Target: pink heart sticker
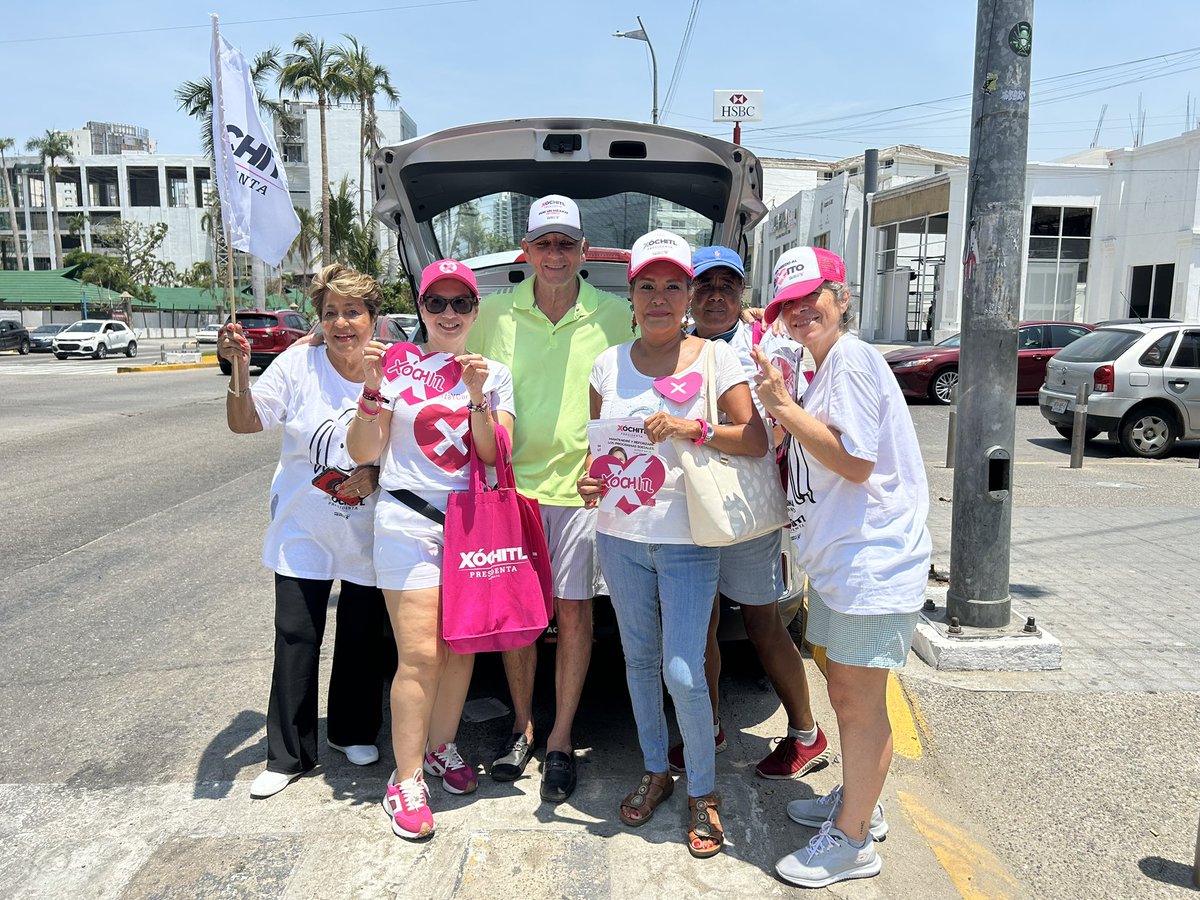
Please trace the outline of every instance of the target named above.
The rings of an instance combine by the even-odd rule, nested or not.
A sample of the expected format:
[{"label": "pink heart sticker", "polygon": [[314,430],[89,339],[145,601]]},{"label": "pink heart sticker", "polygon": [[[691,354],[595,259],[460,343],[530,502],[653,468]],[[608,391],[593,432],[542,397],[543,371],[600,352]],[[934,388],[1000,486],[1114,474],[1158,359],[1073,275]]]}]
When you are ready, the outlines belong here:
[{"label": "pink heart sticker", "polygon": [[422,354],[416,346],[407,342],[400,342],[391,345],[386,351],[382,361],[384,380],[384,394],[390,399],[398,397],[409,406],[438,397],[454,389],[462,378],[462,367],[451,354],[440,352]]},{"label": "pink heart sticker", "polygon": [[464,408],[455,409],[439,404],[431,404],[419,410],[414,421],[414,437],[419,448],[428,459],[440,468],[452,474],[463,469],[469,461],[468,434],[468,411]]},{"label": "pink heart sticker", "polygon": [[693,371],[682,375],[673,375],[656,378],[653,383],[655,388],[664,398],[677,403],[684,403],[692,399],[698,392],[703,384],[703,376],[698,372]]},{"label": "pink heart sticker", "polygon": [[605,490],[599,505],[600,511],[611,511],[616,508],[628,515],[638,508],[655,505],[654,497],[665,481],[666,471],[662,459],[656,455],[636,455],[625,462],[614,455],[605,454],[594,458],[588,474],[603,482]]}]

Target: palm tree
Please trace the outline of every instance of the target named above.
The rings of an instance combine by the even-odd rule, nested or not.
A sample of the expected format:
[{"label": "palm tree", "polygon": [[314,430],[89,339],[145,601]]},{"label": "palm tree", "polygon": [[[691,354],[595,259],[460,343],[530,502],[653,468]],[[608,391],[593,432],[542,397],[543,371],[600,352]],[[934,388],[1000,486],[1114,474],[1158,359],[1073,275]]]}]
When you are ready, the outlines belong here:
[{"label": "palm tree", "polygon": [[320,127],[322,230],[322,267],[330,263],[329,202],[329,177],[327,143],[326,108],[336,100],[354,95],[354,88],[344,63],[335,58],[334,51],[326,45],[323,39],[316,38],[308,33],[302,33],[293,40],[294,51],[284,57],[279,77],[280,89],[290,91],[297,99],[304,93],[316,94],[318,104]]},{"label": "palm tree", "polygon": [[289,251],[289,256],[298,262],[305,285],[311,278],[313,266],[316,262],[316,255],[320,240],[321,231],[319,217],[313,214],[309,208],[295,207],[300,225],[300,229]]},{"label": "palm tree", "polygon": [[57,176],[59,172],[57,162],[60,158],[69,163],[73,163],[72,143],[68,135],[59,131],[52,131],[48,129],[43,136],[29,139],[26,144],[26,150],[38,153],[49,176],[50,200],[49,228],[51,233],[56,254],[55,258],[57,267],[63,266],[63,249],[57,219]]},{"label": "palm tree", "polygon": [[1,137],[0,142],[0,178],[2,178],[8,207],[9,223],[14,242],[17,268],[18,272],[24,269],[24,265],[13,194],[13,187],[8,175],[7,162],[4,154],[15,147],[15,140],[10,137]]},{"label": "palm tree", "polygon": [[[367,194],[366,175],[366,162],[378,146],[378,131],[375,113],[375,96],[381,93],[393,103],[399,100],[399,94],[390,82],[390,74],[386,68],[371,61],[367,48],[361,45],[355,37],[349,34],[344,34],[350,45],[336,47],[334,51],[335,57],[347,67],[360,108],[360,143],[359,220],[366,227],[366,216],[364,200]],[[371,187],[371,198],[375,197],[374,182],[374,172],[372,168]]]},{"label": "palm tree", "polygon": [[[210,76],[185,82],[175,89],[174,95],[180,109],[201,122],[202,146],[205,154],[212,159],[215,147],[212,130],[213,91]],[[283,105],[268,98],[264,92],[264,82],[279,69],[278,59],[279,47],[273,46],[256,55],[249,66],[259,107],[274,116],[281,112]]]}]

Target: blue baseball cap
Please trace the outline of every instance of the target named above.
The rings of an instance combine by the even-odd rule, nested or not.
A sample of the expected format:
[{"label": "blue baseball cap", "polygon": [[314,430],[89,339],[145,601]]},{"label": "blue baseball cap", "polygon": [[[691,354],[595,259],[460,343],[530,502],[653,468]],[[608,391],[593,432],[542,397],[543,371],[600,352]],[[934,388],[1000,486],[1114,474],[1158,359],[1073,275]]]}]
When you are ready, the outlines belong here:
[{"label": "blue baseball cap", "polygon": [[705,271],[719,266],[723,266],[731,269],[744,279],[745,275],[743,262],[739,254],[730,248],[719,246],[709,246],[698,249],[694,252],[692,260],[694,275],[698,276]]}]

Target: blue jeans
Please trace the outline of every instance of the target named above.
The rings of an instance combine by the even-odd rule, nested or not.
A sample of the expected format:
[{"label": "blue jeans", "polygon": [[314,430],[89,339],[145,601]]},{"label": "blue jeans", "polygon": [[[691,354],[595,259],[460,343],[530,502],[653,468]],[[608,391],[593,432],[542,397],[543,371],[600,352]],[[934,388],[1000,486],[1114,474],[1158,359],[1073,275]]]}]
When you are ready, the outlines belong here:
[{"label": "blue jeans", "polygon": [[685,544],[647,544],[598,533],[597,550],[618,621],[626,664],[627,680],[646,771],[668,772],[668,732],[661,685],[665,681],[675,706],[677,721],[683,738],[689,797],[700,797],[713,792],[715,785],[715,752],[712,711],[704,670],[707,627],[716,590],[720,558],[718,549]]}]

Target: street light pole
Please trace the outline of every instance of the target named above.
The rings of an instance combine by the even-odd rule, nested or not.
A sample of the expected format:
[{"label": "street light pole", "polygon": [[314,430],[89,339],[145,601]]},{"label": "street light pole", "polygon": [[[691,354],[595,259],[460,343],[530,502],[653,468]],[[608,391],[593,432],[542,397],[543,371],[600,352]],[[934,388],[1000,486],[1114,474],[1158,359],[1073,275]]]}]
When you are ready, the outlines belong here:
[{"label": "street light pole", "polygon": [[656,58],[653,46],[641,20],[640,16],[637,16],[639,29],[630,31],[615,31],[612,36],[643,41],[647,43],[650,52],[652,65],[652,87],[653,93],[652,120],[653,124],[658,124],[658,76]]}]

